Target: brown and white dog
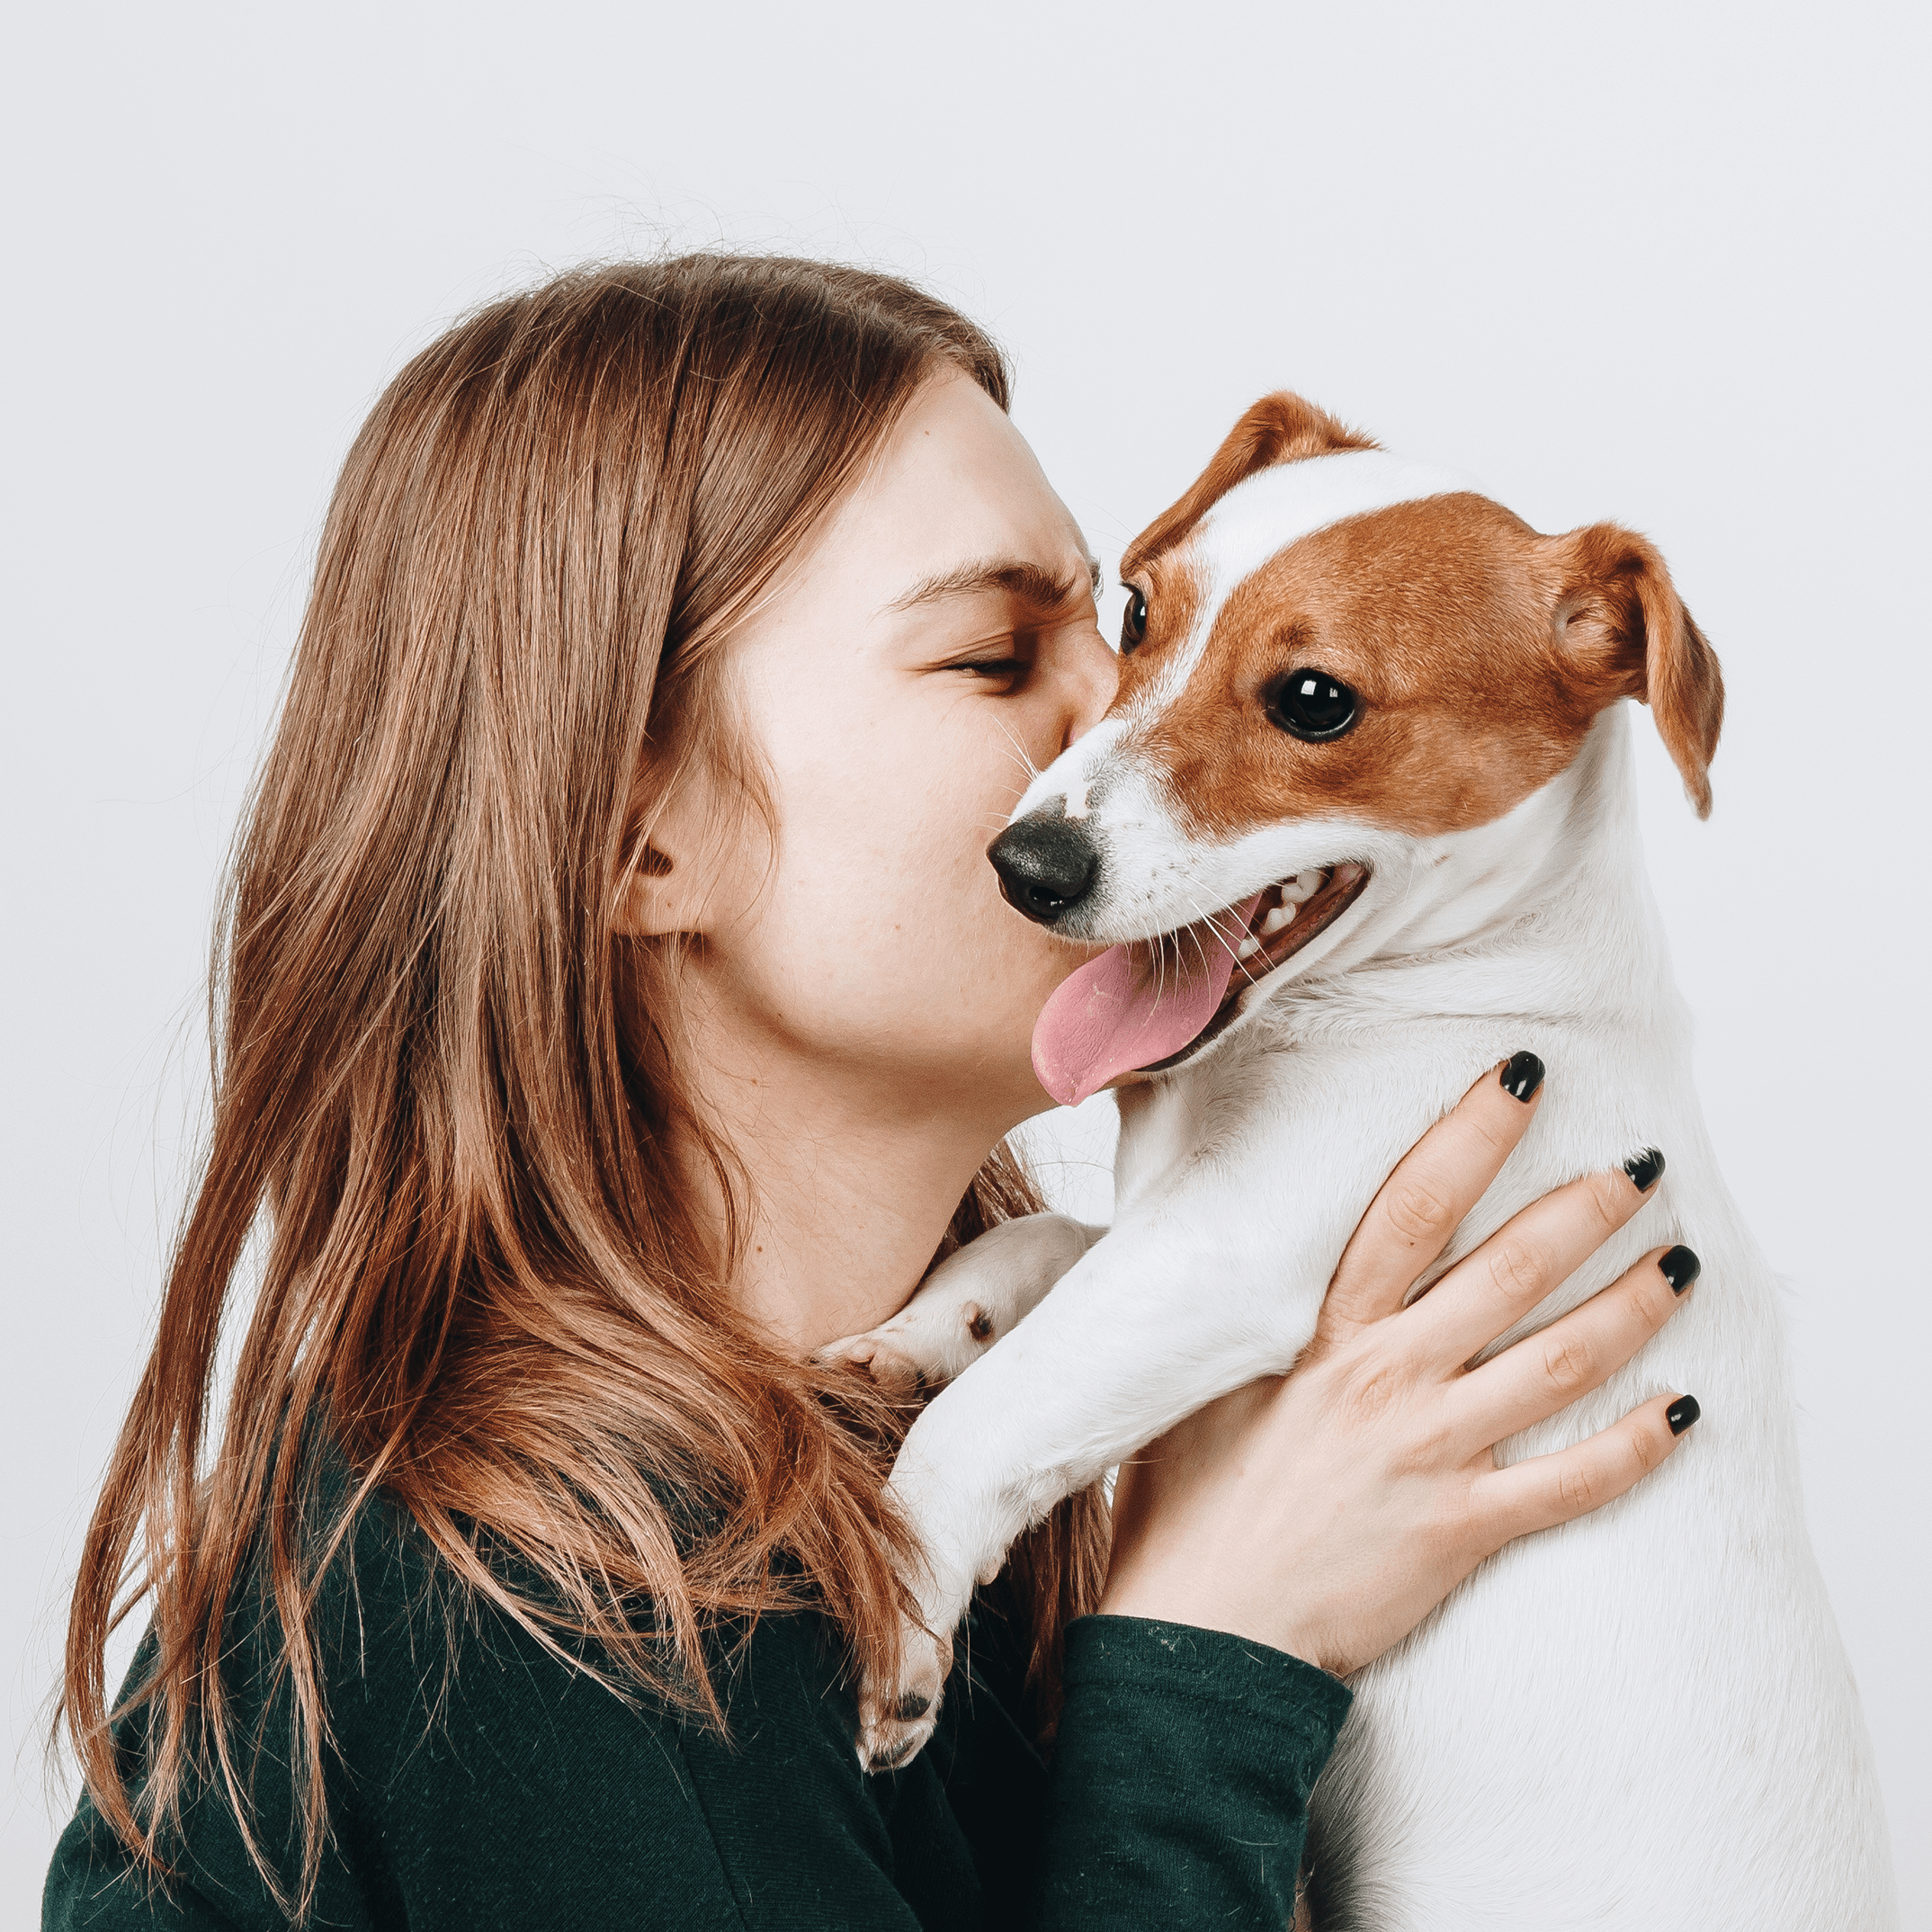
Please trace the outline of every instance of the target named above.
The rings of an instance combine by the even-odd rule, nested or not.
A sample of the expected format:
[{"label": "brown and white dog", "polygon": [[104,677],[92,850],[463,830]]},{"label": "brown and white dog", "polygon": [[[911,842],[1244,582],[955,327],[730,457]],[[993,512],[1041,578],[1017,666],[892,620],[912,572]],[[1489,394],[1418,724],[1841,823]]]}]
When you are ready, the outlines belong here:
[{"label": "brown and white dog", "polygon": [[1295,1361],[1346,1238],[1394,1162],[1488,1065],[1527,1047],[1553,1069],[1534,1127],[1462,1232],[1453,1259],[1545,1191],[1656,1145],[1668,1172],[1638,1217],[1506,1338],[1547,1325],[1660,1243],[1691,1241],[1704,1262],[1697,1294],[1624,1371],[1499,1452],[1509,1462],[1574,1443],[1664,1388],[1697,1391],[1706,1415],[1693,1441],[1630,1496],[1568,1526],[1510,1545],[1355,1684],[1357,1700],[1312,1808],[1310,1902],[1321,1932],[1639,1927],[1882,1928],[1896,1919],[1883,1822],[1859,1703],[1804,1531],[1775,1284],[1721,1181],[1693,1088],[1687,1025],[1641,864],[1628,768],[1629,697],[1645,701],[1701,814],[1722,708],[1719,667],[1648,541],[1612,524],[1545,537],[1460,479],[1391,456],[1293,396],[1272,396],[1246,414],[1195,486],[1131,546],[1121,692],[1107,717],[1034,780],[991,854],[1017,907],[1072,939],[1111,945],[1057,993],[1035,1032],[1035,1064],[1051,1092],[1072,1102],[1126,1075],[1112,1232],[1045,1215],[997,1230],[935,1271],[901,1316],[836,1352],[906,1362],[949,1383],[910,1431],[891,1482],[929,1555],[903,1683],[870,1688],[872,1759],[901,1762],[928,1734],[955,1626],[974,1587],[1031,1521],[1212,1397]]}]

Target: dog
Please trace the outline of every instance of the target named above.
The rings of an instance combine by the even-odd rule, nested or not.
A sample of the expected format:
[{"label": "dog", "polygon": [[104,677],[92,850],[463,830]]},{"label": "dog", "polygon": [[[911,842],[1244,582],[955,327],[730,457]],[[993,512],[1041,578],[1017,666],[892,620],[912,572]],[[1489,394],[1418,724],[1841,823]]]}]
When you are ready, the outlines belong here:
[{"label": "dog", "polygon": [[1723,706],[1719,665],[1649,541],[1612,523],[1543,536],[1462,479],[1395,456],[1286,392],[1248,411],[1196,482],[1126,553],[1121,690],[1107,715],[1033,781],[989,854],[1012,903],[1060,935],[1111,948],[1071,975],[1040,1017],[1033,1061],[1048,1091],[1071,1103],[1121,1079],[1116,1221],[1108,1232],[1046,1214],[999,1227],[935,1269],[899,1317],[827,1353],[891,1376],[946,1382],[908,1434],[890,1486],[926,1550],[901,1683],[866,1687],[862,1756],[902,1763],[929,1735],[960,1616],[1017,1534],[1212,1398],[1295,1363],[1346,1240],[1395,1162],[1489,1065],[1527,1048],[1552,1069],[1539,1115],[1436,1273],[1547,1191],[1655,1145],[1668,1167],[1644,1208],[1495,1348],[1549,1324],[1662,1243],[1692,1242],[1704,1263],[1696,1294],[1624,1370],[1498,1451],[1504,1463],[1577,1443],[1664,1389],[1697,1391],[1706,1416],[1692,1441],[1629,1495],[1572,1524],[1506,1546],[1405,1641],[1355,1678],[1355,1702],[1311,1805],[1305,1904],[1321,1932],[1553,1932],[1567,1927],[1886,1928],[1897,1918],[1885,1827],[1858,1697],[1805,1532],[1775,1281],[1722,1184],[1694,1092],[1687,1024],[1641,863],[1629,765],[1630,703],[1643,700],[1701,817]]}]

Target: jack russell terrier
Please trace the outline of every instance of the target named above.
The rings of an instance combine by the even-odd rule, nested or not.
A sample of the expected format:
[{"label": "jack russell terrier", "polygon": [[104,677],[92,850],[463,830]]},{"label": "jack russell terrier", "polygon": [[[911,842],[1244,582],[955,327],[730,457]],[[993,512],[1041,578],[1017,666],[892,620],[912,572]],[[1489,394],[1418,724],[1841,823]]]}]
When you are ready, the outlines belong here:
[{"label": "jack russell terrier", "polygon": [[1394,1164],[1487,1065],[1527,1048],[1558,1070],[1532,1128],[1430,1278],[1545,1192],[1660,1143],[1668,1171],[1640,1213],[1495,1348],[1555,1320],[1659,1244],[1693,1239],[1704,1265],[1698,1296],[1607,1383],[1498,1451],[1505,1463],[1578,1443],[1664,1389],[1699,1391],[1709,1414],[1692,1444],[1630,1494],[1585,1518],[1506,1546],[1407,1639],[1355,1678],[1355,1703],[1311,1806],[1308,1905],[1321,1932],[1548,1932],[1586,1927],[1883,1928],[1896,1920],[1886,1830],[1860,1704],[1805,1531],[1776,1284],[1722,1181],[1693,1088],[1688,1027],[1641,860],[1623,698],[1644,700],[1701,816],[1723,704],[1717,663],[1648,541],[1609,523],[1545,537],[1457,478],[1391,455],[1291,394],[1249,409],[1195,485],[1128,550],[1121,690],[1108,714],[1033,782],[989,854],[1015,905],[1061,935],[1112,947],[1072,975],[1042,1013],[1033,1051],[1043,1086],[1071,1104],[1125,1076],[1112,1232],[1045,1214],[998,1227],[935,1269],[899,1317],[827,1354],[947,1384],[909,1430],[890,1483],[927,1556],[899,1685],[867,1687],[865,1756],[903,1763],[930,1733],[955,1631],[973,1589],[1031,1523],[1212,1398],[1295,1363],[1346,1239]]}]

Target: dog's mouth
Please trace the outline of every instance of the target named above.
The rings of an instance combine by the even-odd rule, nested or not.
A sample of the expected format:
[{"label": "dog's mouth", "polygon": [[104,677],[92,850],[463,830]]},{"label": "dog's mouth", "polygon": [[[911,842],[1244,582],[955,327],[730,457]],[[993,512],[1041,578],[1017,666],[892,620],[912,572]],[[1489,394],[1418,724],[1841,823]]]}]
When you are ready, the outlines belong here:
[{"label": "dog's mouth", "polygon": [[1063,1104],[1078,1104],[1126,1072],[1173,1069],[1194,1055],[1236,1019],[1247,991],[1332,925],[1361,892],[1370,875],[1364,865],[1348,863],[1297,872],[1236,906],[1152,940],[1111,948],[1065,980],[1042,1011],[1032,1041],[1034,1070],[1046,1090]]},{"label": "dog's mouth", "polygon": [[[1197,1052],[1237,1016],[1247,991],[1318,936],[1358,897],[1370,877],[1366,866],[1346,862],[1335,867],[1303,871],[1263,890],[1246,922],[1244,937],[1235,943],[1235,961],[1227,989],[1204,1028],[1181,1050],[1146,1070],[1158,1070],[1181,1063]],[[1237,908],[1216,917],[1217,933],[1225,932]]]}]

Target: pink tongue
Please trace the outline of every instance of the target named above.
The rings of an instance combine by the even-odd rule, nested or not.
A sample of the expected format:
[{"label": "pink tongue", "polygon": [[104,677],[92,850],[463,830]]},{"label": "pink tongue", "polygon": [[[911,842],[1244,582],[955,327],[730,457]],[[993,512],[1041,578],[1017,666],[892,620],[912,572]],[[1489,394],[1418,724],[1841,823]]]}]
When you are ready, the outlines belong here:
[{"label": "pink tongue", "polygon": [[[1058,988],[1037,1021],[1032,1042],[1033,1066],[1043,1087],[1063,1105],[1078,1104],[1124,1072],[1167,1059],[1193,1041],[1218,1011],[1236,963],[1231,947],[1203,924],[1190,930],[1166,955],[1157,974],[1154,950],[1145,945],[1114,946],[1074,973]],[[1217,922],[1222,932],[1244,931],[1259,901],[1259,894]],[[1176,953],[1185,961],[1176,968]]]}]

